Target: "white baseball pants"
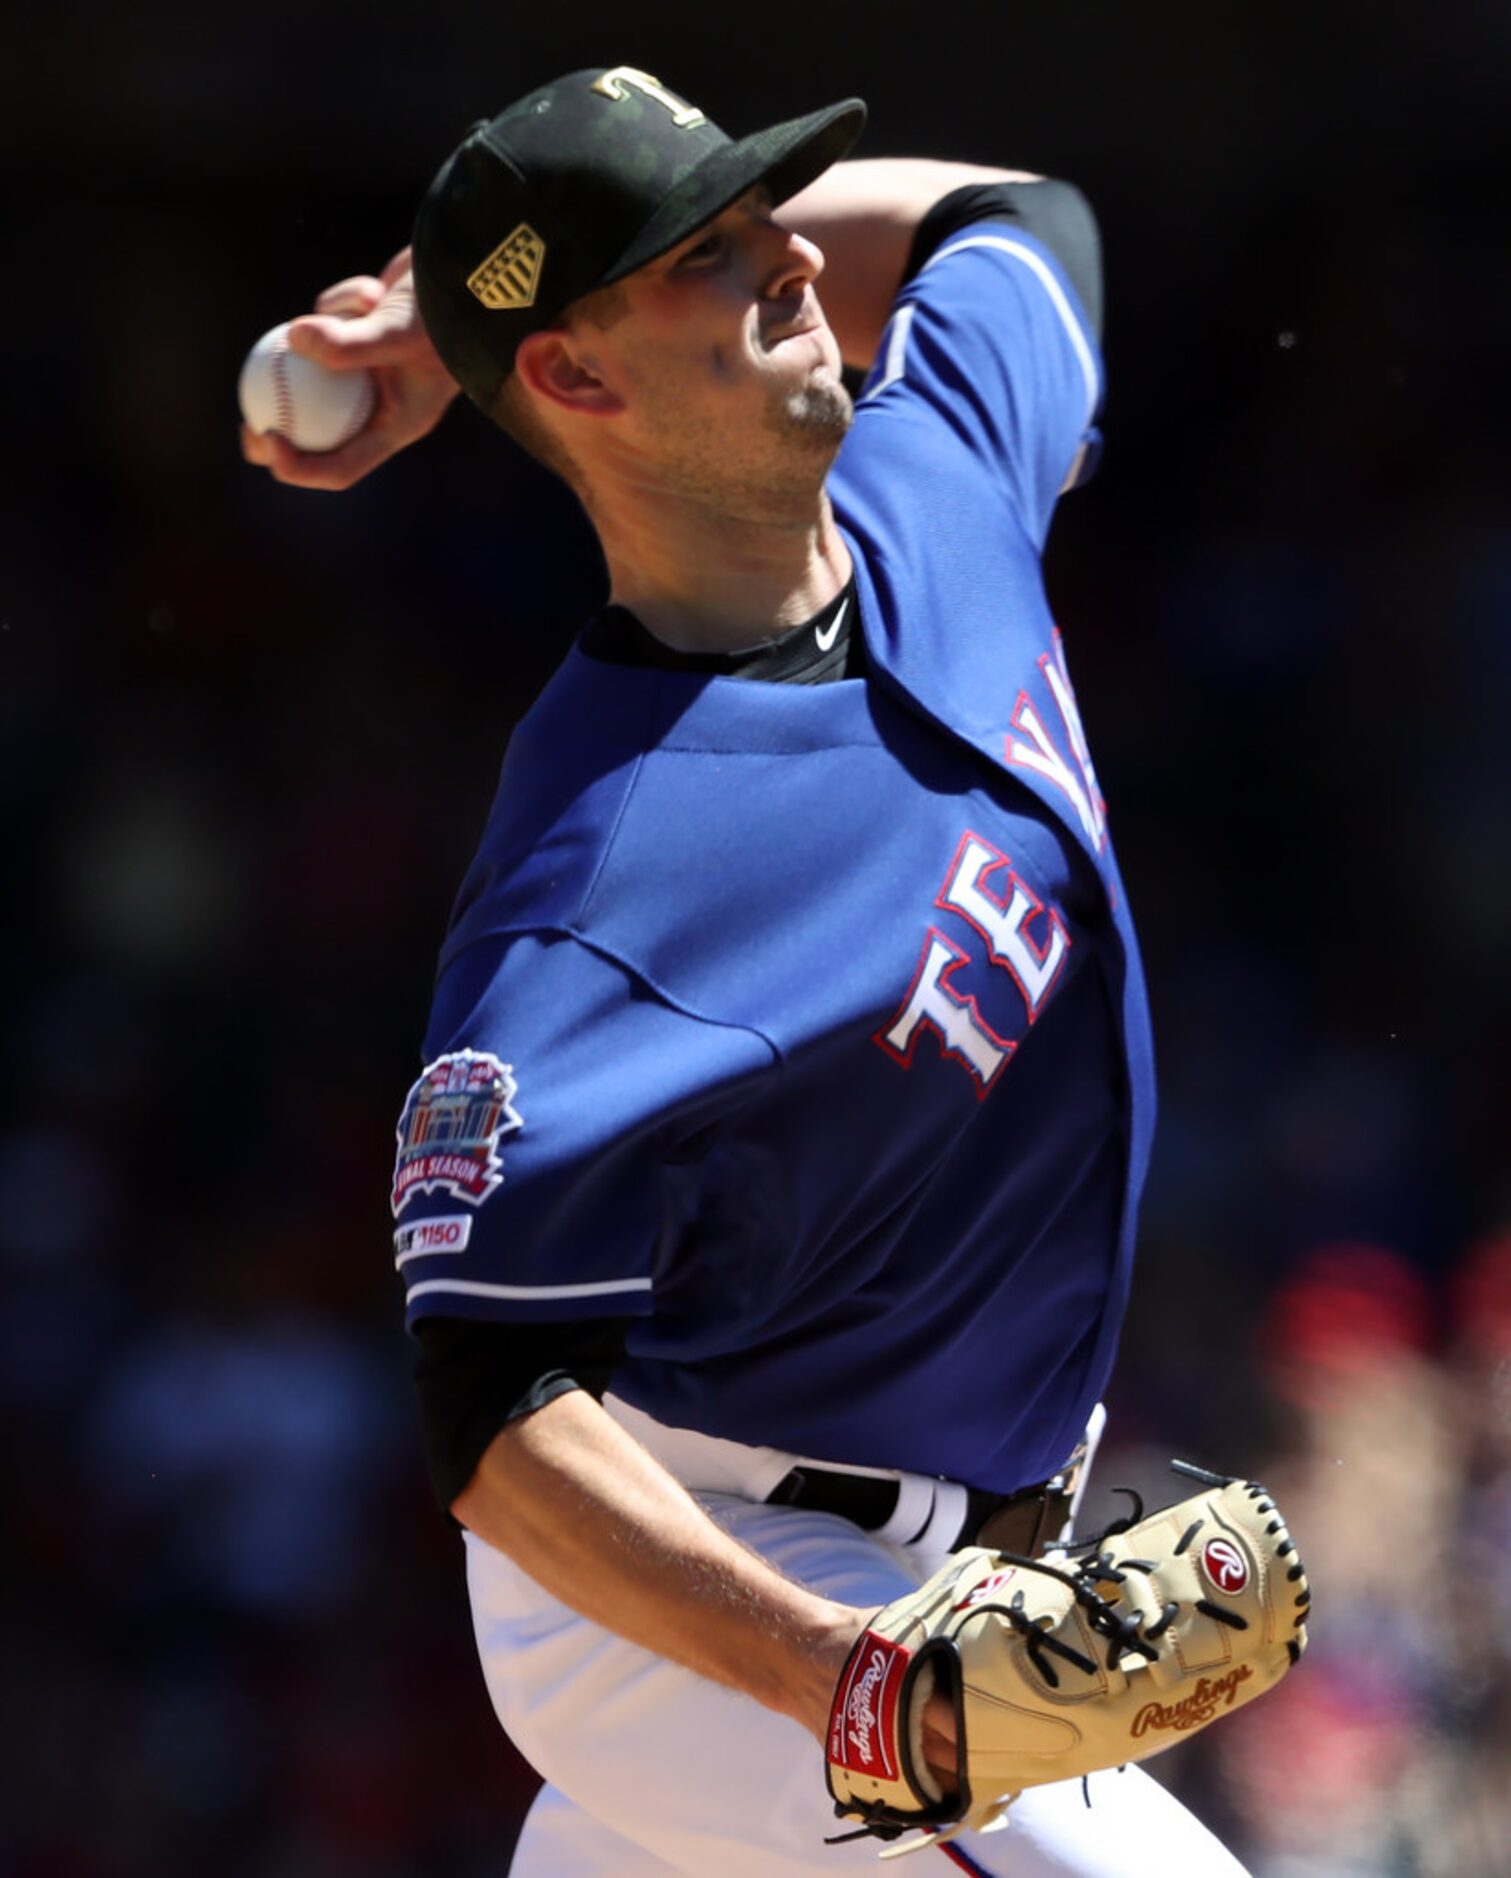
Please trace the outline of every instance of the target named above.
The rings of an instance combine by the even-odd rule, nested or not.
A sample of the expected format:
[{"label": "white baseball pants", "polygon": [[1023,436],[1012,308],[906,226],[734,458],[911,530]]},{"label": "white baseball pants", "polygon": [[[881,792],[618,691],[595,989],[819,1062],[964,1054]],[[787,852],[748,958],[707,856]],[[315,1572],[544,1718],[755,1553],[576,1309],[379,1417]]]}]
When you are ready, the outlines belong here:
[{"label": "white baseball pants", "polygon": [[[467,1574],[475,1631],[489,1693],[504,1729],[548,1783],[530,1812],[511,1868],[512,1878],[837,1878],[845,1872],[877,1872],[880,1843],[871,1837],[826,1847],[824,1837],[848,1828],[832,1814],[819,1743],[790,1720],[653,1654],[578,1615],[475,1535],[466,1534]],[[1012,1806],[1008,1830],[962,1836],[895,1865],[902,1878],[944,1878],[949,1869],[1000,1878],[1243,1878],[1243,1868],[1199,1822],[1149,1776],[1134,1767],[1091,1776],[1088,1807],[1079,1781],[1029,1790]],[[833,1515],[693,1488],[710,1517],[793,1579],[857,1607],[879,1607],[923,1580],[943,1561],[939,1551],[890,1544]]]}]

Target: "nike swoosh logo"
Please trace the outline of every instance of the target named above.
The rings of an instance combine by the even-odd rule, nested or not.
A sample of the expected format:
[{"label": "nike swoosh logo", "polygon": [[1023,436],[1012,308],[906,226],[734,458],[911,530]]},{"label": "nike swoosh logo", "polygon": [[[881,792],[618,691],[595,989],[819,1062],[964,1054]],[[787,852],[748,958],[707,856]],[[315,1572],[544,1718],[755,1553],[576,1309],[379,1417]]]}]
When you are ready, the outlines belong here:
[{"label": "nike swoosh logo", "polygon": [[828,629],[815,629],[815,642],[820,652],[826,652],[832,648],[838,636],[848,608],[848,595],[828,627]]}]

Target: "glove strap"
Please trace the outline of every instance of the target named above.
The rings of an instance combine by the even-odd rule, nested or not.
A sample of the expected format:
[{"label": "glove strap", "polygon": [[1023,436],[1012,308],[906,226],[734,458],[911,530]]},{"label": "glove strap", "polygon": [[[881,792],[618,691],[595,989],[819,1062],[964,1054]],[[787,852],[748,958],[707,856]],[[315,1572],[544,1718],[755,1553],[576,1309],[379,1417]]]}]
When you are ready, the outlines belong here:
[{"label": "glove strap", "polygon": [[[958,1651],[951,1639],[928,1637],[916,1651],[869,1628],[853,1647],[837,1686],[826,1741],[826,1775],[839,1817],[863,1820],[861,1831],[892,1840],[911,1828],[936,1828],[959,1821],[972,1802],[965,1770],[963,1684]],[[909,1737],[911,1728],[921,1728],[922,1706],[929,1685],[947,1693],[955,1708],[958,1756],[958,1792],[944,1795],[917,1753],[919,1743]]]},{"label": "glove strap", "polygon": [[838,1683],[829,1721],[827,1747],[830,1766],[892,1782],[904,1781],[902,1694],[913,1651],[867,1628],[854,1645]]}]

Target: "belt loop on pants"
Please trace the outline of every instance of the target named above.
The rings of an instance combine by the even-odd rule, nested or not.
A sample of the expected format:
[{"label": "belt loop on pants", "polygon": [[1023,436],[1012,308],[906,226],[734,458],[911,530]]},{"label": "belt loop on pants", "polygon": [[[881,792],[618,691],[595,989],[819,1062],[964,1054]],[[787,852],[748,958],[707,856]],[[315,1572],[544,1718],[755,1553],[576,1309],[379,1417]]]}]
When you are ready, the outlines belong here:
[{"label": "belt loop on pants", "polygon": [[1080,1499],[1089,1463],[1105,1425],[1105,1410],[1098,1404],[1087,1423],[1086,1434],[1062,1468],[1048,1480],[1002,1496],[943,1478],[869,1466],[848,1467],[813,1461],[793,1452],[739,1442],[664,1423],[607,1391],[602,1404],[618,1423],[690,1491],[732,1495],[759,1503],[789,1504],[834,1513],[892,1544],[921,1548],[937,1558],[964,1545],[979,1544],[1025,1556],[1064,1540]]},{"label": "belt loop on pants", "polygon": [[910,1474],[891,1478],[834,1469],[805,1461],[788,1472],[766,1497],[768,1501],[836,1514],[891,1543],[948,1552],[973,1544],[1030,1558],[1066,1536],[1088,1454],[1088,1442],[1081,1442],[1064,1467],[1047,1480],[1001,1496],[951,1481]]}]

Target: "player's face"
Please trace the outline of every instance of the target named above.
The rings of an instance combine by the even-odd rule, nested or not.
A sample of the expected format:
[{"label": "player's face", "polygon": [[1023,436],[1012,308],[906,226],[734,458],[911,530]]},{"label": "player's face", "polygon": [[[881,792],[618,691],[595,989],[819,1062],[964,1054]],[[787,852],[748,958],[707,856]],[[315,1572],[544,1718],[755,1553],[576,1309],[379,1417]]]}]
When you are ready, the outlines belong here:
[{"label": "player's face", "polygon": [[851,420],[853,405],[842,383],[840,351],[813,289],[824,262],[819,249],[775,220],[765,191],[757,188],[673,250],[622,282],[625,312],[602,333],[604,375],[625,403],[620,435],[625,450],[641,454],[684,488],[787,490],[820,481]]}]

